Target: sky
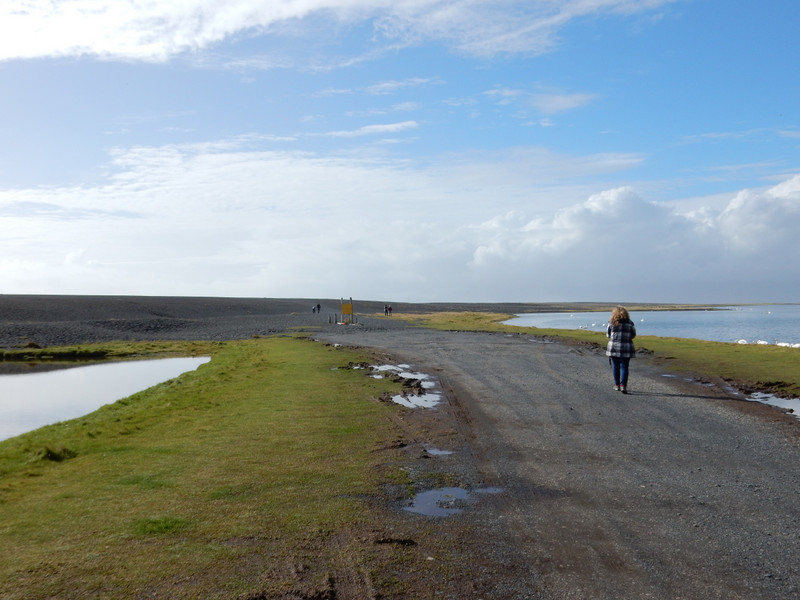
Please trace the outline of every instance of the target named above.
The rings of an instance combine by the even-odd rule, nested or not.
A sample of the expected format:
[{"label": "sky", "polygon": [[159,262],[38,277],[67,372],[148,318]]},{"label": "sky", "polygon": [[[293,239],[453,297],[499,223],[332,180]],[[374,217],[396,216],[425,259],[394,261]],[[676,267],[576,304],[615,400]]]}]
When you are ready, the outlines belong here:
[{"label": "sky", "polygon": [[329,298],[349,297],[390,302],[800,302],[800,44],[796,43],[800,4],[795,0],[756,3],[713,0],[226,0],[1,0],[0,5],[0,293]]}]

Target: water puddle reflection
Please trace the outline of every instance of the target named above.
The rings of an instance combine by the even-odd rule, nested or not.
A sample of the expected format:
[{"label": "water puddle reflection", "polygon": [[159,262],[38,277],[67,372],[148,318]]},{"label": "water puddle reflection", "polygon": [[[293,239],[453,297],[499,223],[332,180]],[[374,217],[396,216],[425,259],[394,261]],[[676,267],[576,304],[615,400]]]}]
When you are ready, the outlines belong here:
[{"label": "water puddle reflection", "polygon": [[461,513],[478,495],[487,494],[494,494],[502,492],[502,488],[491,487],[474,489],[470,494],[466,489],[458,487],[445,487],[419,493],[414,497],[411,505],[403,508],[408,512],[429,516],[448,516]]},{"label": "water puddle reflection", "polygon": [[753,401],[765,404],[783,409],[790,413],[796,418],[800,418],[800,398],[780,398],[772,394],[756,392],[747,397],[748,401]]},{"label": "water puddle reflection", "polygon": [[6,374],[0,375],[0,441],[43,426],[85,415],[104,405],[126,397],[194,369],[209,361],[210,357],[180,357],[172,358],[104,363],[63,368],[41,372]]},{"label": "water puddle reflection", "polygon": [[[782,398],[769,393],[755,392],[746,397],[743,393],[731,386],[726,386],[721,388],[727,393],[752,402],[757,402],[785,410],[794,417],[800,419],[800,398]],[[699,384],[708,387],[713,387],[714,383],[697,381],[691,378],[686,378],[685,381]],[[662,374],[663,377],[672,378],[676,378],[676,376],[671,374]]]},{"label": "water puddle reflection", "polygon": [[410,365],[404,364],[397,365],[373,365],[371,368],[373,372],[371,376],[375,378],[382,378],[388,375],[406,380],[415,384],[413,393],[406,392],[391,397],[392,402],[411,408],[433,408],[442,402],[442,393],[436,389],[438,385],[435,379],[428,374],[411,370]]},{"label": "water puddle reflection", "polygon": [[391,398],[393,402],[411,408],[432,408],[439,404],[442,399],[440,393],[426,393],[428,394],[414,395],[404,395],[402,394],[396,395]]},{"label": "water puddle reflection", "polygon": [[454,452],[450,450],[443,450],[430,447],[426,447],[425,450],[427,453],[433,456],[445,456],[452,455]]}]

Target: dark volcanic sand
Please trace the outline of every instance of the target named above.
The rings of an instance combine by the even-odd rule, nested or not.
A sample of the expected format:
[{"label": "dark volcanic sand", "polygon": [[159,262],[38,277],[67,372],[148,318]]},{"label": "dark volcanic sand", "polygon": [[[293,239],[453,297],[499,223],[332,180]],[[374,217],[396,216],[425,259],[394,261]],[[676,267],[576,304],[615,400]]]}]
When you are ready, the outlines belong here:
[{"label": "dark volcanic sand", "polygon": [[[340,300],[186,297],[0,295],[0,347],[9,349],[21,347],[32,343],[42,347],[71,345],[118,340],[232,340],[287,331],[297,327],[322,326],[334,323],[341,310]],[[578,306],[597,308],[599,304],[459,303],[391,303],[394,312],[413,313],[469,310],[486,312],[515,313],[541,311],[576,310]],[[357,322],[364,327],[384,329],[406,325],[368,316],[383,313],[384,302],[354,300]],[[321,304],[321,313],[312,313],[312,305]]]},{"label": "dark volcanic sand", "polygon": [[340,312],[340,302],[331,300],[320,301],[321,313],[312,313],[312,300],[174,297],[72,296],[30,296],[0,295],[0,347],[15,348],[32,343],[42,347],[120,340],[231,340],[287,331],[295,327],[325,325]]}]

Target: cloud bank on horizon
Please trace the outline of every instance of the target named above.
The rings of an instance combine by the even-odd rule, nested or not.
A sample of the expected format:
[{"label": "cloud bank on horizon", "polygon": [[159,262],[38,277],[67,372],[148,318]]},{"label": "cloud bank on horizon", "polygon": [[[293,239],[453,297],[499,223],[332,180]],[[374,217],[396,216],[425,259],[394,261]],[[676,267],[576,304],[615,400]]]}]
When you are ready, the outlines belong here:
[{"label": "cloud bank on horizon", "polygon": [[800,4],[782,0],[763,6],[711,6],[691,0],[426,0],[184,1],[179,3],[87,0],[13,0],[0,8],[0,183],[0,293],[193,295],[326,298],[343,296],[390,301],[519,301],[787,302],[798,301],[800,205],[800,83],[792,75],[800,57],[793,30]]}]

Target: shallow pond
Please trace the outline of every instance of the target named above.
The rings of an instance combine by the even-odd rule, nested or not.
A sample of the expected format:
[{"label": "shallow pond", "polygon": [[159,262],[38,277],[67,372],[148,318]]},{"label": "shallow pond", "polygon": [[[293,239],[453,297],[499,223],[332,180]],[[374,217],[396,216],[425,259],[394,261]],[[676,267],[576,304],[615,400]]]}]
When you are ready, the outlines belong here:
[{"label": "shallow pond", "polygon": [[209,361],[210,357],[182,357],[172,358],[103,363],[40,371],[0,375],[0,441],[46,425],[82,416],[91,412],[102,406],[133,394],[192,370]]}]

